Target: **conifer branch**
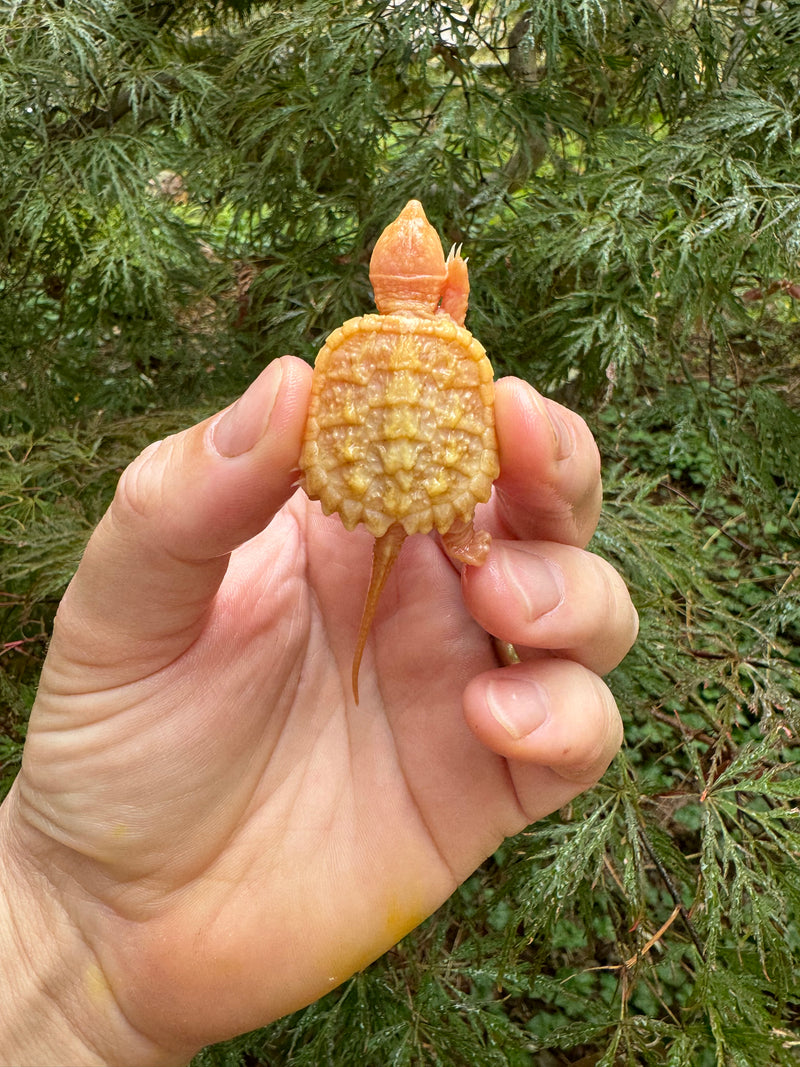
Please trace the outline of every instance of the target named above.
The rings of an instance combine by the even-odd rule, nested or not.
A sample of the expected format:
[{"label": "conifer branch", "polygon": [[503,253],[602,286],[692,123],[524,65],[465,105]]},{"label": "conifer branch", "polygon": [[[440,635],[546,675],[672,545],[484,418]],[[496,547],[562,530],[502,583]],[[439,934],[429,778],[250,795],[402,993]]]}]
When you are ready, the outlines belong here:
[{"label": "conifer branch", "polygon": [[[47,139],[53,141],[79,139],[94,131],[113,128],[133,112],[135,100],[140,99],[138,120],[139,129],[156,120],[164,109],[156,105],[146,106],[147,96],[141,97],[136,87],[127,86],[111,92],[110,101],[107,106],[93,105],[81,114],[62,121],[51,120],[46,127]],[[180,82],[173,76],[162,73],[153,77],[148,84],[156,84],[173,93],[180,90]]]},{"label": "conifer branch", "polygon": [[680,915],[698,954],[701,960],[705,962],[706,956],[705,948],[691,920],[688,911],[682,901],[681,896],[670,875],[666,870],[653,847],[643,826],[639,825],[639,835],[645,850],[656,868]]},{"label": "conifer branch", "polygon": [[735,545],[751,555],[758,555],[758,550],[729,531],[724,523],[695,502],[690,496],[667,480],[663,480],[659,485],[684,501],[698,514],[702,514],[705,519],[718,529],[720,533],[731,541]]}]

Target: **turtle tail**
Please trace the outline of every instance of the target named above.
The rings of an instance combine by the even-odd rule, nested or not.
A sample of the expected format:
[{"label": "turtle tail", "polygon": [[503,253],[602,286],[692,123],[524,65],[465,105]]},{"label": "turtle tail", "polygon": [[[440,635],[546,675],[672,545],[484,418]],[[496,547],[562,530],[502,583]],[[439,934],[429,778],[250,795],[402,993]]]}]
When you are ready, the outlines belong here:
[{"label": "turtle tail", "polygon": [[359,702],[358,680],[361,661],[366,642],[374,617],[380,596],[390,572],[398,556],[407,533],[402,525],[395,523],[389,527],[385,534],[375,539],[370,582],[365,601],[355,649],[352,670],[352,687],[356,706]]}]

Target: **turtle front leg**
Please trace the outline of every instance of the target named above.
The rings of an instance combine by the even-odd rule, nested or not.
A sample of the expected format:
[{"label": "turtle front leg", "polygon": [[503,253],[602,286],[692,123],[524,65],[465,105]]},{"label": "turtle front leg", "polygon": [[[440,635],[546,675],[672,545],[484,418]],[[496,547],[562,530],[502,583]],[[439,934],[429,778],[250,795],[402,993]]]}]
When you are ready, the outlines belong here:
[{"label": "turtle front leg", "polygon": [[464,326],[470,289],[467,262],[460,254],[461,246],[452,245],[446,261],[446,277],[442,290],[440,305],[437,312],[447,314],[460,326]]},{"label": "turtle front leg", "polygon": [[456,520],[447,532],[441,534],[443,547],[452,559],[474,566],[480,566],[485,562],[488,555],[491,543],[491,535],[485,530],[475,530],[472,521]]}]

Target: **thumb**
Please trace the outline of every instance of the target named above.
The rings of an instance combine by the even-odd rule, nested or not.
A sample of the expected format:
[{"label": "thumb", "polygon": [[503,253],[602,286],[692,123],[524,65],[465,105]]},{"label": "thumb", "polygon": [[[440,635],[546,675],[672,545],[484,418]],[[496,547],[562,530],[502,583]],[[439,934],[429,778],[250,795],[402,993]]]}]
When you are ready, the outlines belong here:
[{"label": "thumb", "polygon": [[157,670],[183,653],[198,636],[225,571],[230,551],[262,530],[293,492],[308,406],[311,369],[299,359],[287,356],[271,363],[235,404],[215,416],[149,447],[123,472],[113,502],[90,539],[78,569],[60,605],[50,651],[70,663],[103,672],[92,680],[98,686],[119,685]]}]

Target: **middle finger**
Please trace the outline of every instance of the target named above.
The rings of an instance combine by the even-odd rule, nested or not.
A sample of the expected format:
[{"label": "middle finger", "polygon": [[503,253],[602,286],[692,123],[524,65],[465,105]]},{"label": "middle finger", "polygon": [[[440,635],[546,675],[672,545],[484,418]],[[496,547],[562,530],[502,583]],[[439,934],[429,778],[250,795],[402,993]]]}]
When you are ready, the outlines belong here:
[{"label": "middle finger", "polygon": [[533,649],[547,650],[578,662],[599,674],[606,673],[618,665],[633,644],[638,630],[638,617],[623,580],[610,564],[596,555],[575,547],[554,542],[520,542],[495,539],[487,561],[482,567],[465,567],[462,578],[464,599],[472,615],[488,632],[501,640]]}]

